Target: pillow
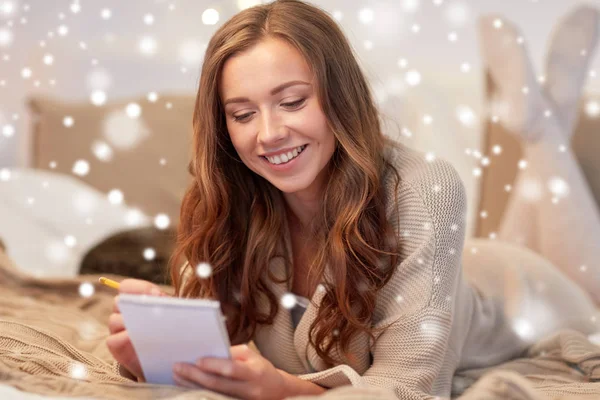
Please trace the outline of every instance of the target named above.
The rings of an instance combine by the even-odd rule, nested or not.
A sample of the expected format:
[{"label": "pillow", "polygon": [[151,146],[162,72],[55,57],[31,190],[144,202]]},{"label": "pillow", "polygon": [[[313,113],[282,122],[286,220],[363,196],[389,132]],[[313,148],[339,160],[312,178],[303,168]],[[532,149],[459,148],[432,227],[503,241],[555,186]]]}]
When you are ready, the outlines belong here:
[{"label": "pillow", "polygon": [[[194,96],[181,95],[177,96],[164,96],[153,102],[143,97],[126,99],[110,102],[102,106],[96,106],[86,101],[69,103],[46,97],[35,96],[29,99],[29,107],[33,115],[33,168],[48,169],[71,175],[104,193],[118,188],[124,195],[124,201],[128,206],[138,208],[147,215],[154,216],[160,213],[166,213],[173,227],[177,225],[181,200],[191,179],[187,167],[191,156],[192,120],[194,105]],[[77,160],[85,160],[89,165],[89,173],[81,176],[72,172]],[[51,162],[57,163],[55,169],[50,166]],[[79,165],[83,172],[86,165]]]}]

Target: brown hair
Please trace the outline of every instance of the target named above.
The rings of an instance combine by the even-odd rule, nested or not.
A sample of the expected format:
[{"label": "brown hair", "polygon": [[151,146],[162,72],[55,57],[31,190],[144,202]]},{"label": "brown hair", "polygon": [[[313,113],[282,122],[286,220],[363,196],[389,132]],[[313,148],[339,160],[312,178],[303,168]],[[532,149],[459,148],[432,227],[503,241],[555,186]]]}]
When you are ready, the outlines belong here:
[{"label": "brown hair", "polygon": [[[323,282],[325,293],[316,318],[310,328],[310,342],[324,362],[331,366],[336,362],[329,354],[333,345],[340,345],[341,354],[346,354],[352,336],[362,330],[374,338],[371,318],[375,305],[377,292],[393,275],[397,259],[397,237],[386,217],[386,200],[382,179],[385,169],[392,166],[383,158],[385,138],[381,131],[376,107],[369,87],[342,31],[325,11],[298,0],[278,0],[271,3],[249,8],[237,14],[219,28],[209,42],[203,63],[193,119],[193,155],[188,169],[195,179],[183,198],[176,249],[171,260],[171,276],[178,296],[213,298],[221,302],[232,344],[251,340],[259,324],[272,324],[278,309],[278,299],[268,287],[269,260],[282,255],[291,272],[290,254],[276,254],[283,232],[286,210],[281,192],[262,177],[254,173],[240,160],[229,137],[218,89],[223,66],[228,58],[249,49],[266,38],[282,39],[293,45],[307,60],[318,86],[317,93],[322,110],[336,139],[336,149],[328,165],[329,180],[323,196],[322,208],[315,220],[315,234],[320,247],[311,263],[312,288],[323,279],[326,263],[331,268],[331,282]],[[196,277],[193,266],[206,261],[212,266],[212,274],[207,280]],[[257,305],[265,298],[270,306],[268,314],[259,313]],[[176,262],[183,254],[187,262],[184,269]],[[390,262],[382,267],[382,253]],[[186,272],[192,277],[183,285]],[[400,180],[394,169],[397,185]]]}]

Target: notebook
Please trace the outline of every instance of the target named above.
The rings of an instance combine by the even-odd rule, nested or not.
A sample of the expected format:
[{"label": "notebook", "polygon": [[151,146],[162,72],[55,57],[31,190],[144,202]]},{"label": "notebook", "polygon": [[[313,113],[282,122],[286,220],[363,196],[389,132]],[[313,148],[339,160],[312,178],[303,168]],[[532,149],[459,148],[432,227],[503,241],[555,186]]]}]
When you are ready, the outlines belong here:
[{"label": "notebook", "polygon": [[230,358],[230,342],[218,300],[189,299],[129,294],[120,294],[118,305],[124,320],[124,324],[140,362],[146,381],[152,383],[173,385],[173,365],[178,362],[195,363],[198,358],[209,357]]}]

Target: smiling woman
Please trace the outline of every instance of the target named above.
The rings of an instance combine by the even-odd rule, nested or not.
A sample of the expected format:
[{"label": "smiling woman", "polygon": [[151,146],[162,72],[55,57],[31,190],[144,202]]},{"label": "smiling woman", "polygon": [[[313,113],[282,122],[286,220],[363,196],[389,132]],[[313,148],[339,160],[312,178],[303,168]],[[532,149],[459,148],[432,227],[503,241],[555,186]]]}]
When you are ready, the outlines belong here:
[{"label": "smiling woman", "polygon": [[[401,399],[426,399],[433,395],[449,397],[453,374],[459,368],[478,368],[501,362],[519,354],[526,345],[505,320],[499,303],[469,286],[462,276],[461,255],[464,242],[466,206],[465,189],[454,167],[442,160],[429,160],[423,155],[383,136],[373,95],[349,44],[338,25],[322,9],[297,0],[278,0],[242,11],[221,26],[211,39],[204,58],[193,118],[193,151],[189,169],[194,179],[182,202],[176,249],[171,260],[171,274],[177,296],[215,299],[220,302],[232,344],[232,360],[206,359],[176,367],[174,380],[182,386],[202,387],[243,398],[277,399],[300,394],[316,394],[340,385],[385,388]],[[138,361],[116,316],[109,347],[117,360],[136,376],[141,377]],[[195,274],[194,266],[209,262],[212,274]],[[260,355],[243,344],[251,340],[257,345]]]}]

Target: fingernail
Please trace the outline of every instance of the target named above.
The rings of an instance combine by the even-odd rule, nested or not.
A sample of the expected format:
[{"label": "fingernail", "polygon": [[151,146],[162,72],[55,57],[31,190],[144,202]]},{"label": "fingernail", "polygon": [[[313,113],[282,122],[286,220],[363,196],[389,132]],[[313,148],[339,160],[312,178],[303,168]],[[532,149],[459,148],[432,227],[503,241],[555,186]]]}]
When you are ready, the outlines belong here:
[{"label": "fingernail", "polygon": [[173,368],[174,372],[178,374],[182,372],[183,370],[183,368],[181,364],[175,364]]}]

